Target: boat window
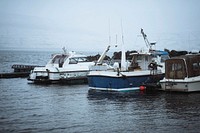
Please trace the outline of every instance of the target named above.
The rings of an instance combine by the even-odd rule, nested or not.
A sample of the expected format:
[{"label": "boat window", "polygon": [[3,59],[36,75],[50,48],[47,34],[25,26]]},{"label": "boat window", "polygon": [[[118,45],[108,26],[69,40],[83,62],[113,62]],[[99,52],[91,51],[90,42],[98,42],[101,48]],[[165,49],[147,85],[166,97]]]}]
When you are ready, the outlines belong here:
[{"label": "boat window", "polygon": [[75,59],[79,62],[82,62],[83,61],[82,58],[77,58]]},{"label": "boat window", "polygon": [[200,63],[194,62],[192,65],[192,71],[191,69],[193,76],[199,76],[200,74],[200,64],[199,66]]},{"label": "boat window", "polygon": [[186,75],[184,62],[181,60],[177,60],[169,61],[169,59],[166,63],[166,78],[173,79],[184,79]]},{"label": "boat window", "polygon": [[139,55],[135,58],[137,58],[137,61],[141,61],[142,60],[142,56],[140,55]]},{"label": "boat window", "polygon": [[65,59],[65,57],[66,56],[62,55],[59,60],[59,67],[62,67],[64,63]]},{"label": "boat window", "polygon": [[69,64],[77,64],[78,63],[76,59],[72,58],[69,60]]},{"label": "boat window", "polygon": [[161,55],[161,62],[165,62],[168,58],[169,60],[169,56],[167,55]]},{"label": "boat window", "polygon": [[83,57],[81,57],[77,58],[77,61],[80,62],[86,62],[87,60],[87,59]]},{"label": "boat window", "polygon": [[72,59],[76,60],[77,64],[79,62],[87,62],[88,61],[86,57],[76,57]]},{"label": "boat window", "polygon": [[156,54],[152,54],[153,59],[154,58],[157,58],[157,55]]},{"label": "boat window", "polygon": [[145,61],[148,62],[148,56],[145,56]]},{"label": "boat window", "polygon": [[138,63],[136,59],[137,59],[136,56],[133,56],[133,57],[130,64],[129,70],[139,69],[139,67]]},{"label": "boat window", "polygon": [[64,62],[67,58],[69,56],[65,55],[57,55],[52,59],[52,63],[56,64],[63,63],[64,63]]},{"label": "boat window", "polygon": [[85,57],[81,57],[82,62],[87,62],[89,60]]},{"label": "boat window", "polygon": [[193,63],[193,70],[198,70],[199,68],[199,67],[198,63]]},{"label": "boat window", "polygon": [[52,59],[52,63],[58,64],[59,60],[59,55],[56,56]]}]

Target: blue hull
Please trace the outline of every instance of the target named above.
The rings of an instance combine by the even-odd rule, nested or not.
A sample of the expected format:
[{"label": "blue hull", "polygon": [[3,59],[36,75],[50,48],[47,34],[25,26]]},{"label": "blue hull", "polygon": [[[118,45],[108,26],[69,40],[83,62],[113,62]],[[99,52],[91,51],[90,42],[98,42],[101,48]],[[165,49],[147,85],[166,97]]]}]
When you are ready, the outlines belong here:
[{"label": "blue hull", "polygon": [[89,88],[92,89],[102,90],[119,91],[125,91],[138,90],[141,85],[149,83],[156,83],[162,79],[163,79],[164,75],[160,74],[162,75],[156,75],[156,76],[151,75],[135,76],[117,77],[104,76],[96,75],[90,75],[88,76],[88,80]]}]

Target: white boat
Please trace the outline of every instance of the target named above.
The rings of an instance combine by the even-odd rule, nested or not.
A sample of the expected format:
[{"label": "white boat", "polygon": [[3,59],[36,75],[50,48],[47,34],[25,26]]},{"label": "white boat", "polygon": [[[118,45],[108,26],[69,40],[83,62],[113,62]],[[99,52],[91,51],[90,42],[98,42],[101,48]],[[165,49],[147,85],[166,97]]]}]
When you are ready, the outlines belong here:
[{"label": "white boat", "polygon": [[200,91],[200,54],[196,54],[192,55],[186,55],[178,57],[175,57],[168,60],[166,60],[166,70],[165,77],[164,79],[160,81],[161,87],[162,87],[161,90],[168,91],[178,91],[189,92]]},{"label": "white boat", "polygon": [[90,62],[88,61],[86,56],[81,54],[76,54],[74,51],[66,53],[64,49],[64,53],[62,54],[57,54],[53,55],[49,62],[47,63],[45,67],[35,67],[34,70],[32,70],[29,76],[28,80],[32,81],[35,83],[76,83],[81,82],[79,83],[87,82],[87,75],[89,71],[89,66],[94,64],[94,62]]},{"label": "white boat", "polygon": [[108,47],[103,53],[96,64],[90,68],[91,71],[89,72],[88,77],[89,88],[90,90],[111,91],[126,91],[139,90],[140,86],[145,83],[159,82],[164,76],[164,61],[169,57],[167,52],[163,51],[160,51],[152,50],[152,46],[153,45],[148,42],[146,34],[145,35],[142,29],[141,32],[143,36],[145,41],[148,45],[150,47],[148,51],[139,51],[136,53],[131,54],[133,57],[131,61],[132,62],[126,61],[125,51],[122,45],[122,52],[121,63],[114,63],[113,68],[111,69],[106,66],[102,65],[102,61],[110,47],[110,44]]}]

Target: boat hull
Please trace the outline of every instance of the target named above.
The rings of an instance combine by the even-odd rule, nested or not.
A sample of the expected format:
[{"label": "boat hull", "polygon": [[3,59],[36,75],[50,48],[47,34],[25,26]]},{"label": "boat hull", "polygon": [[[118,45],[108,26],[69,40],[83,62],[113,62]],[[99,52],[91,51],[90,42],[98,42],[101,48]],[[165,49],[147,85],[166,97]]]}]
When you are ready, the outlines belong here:
[{"label": "boat hull", "polygon": [[78,84],[87,83],[87,77],[88,71],[77,71],[71,72],[73,71],[66,72],[68,71],[62,72],[48,72],[48,73],[44,71],[42,72],[35,72],[31,73],[28,79],[29,81],[33,81],[34,83],[43,84],[43,83],[46,84],[52,83],[67,84]]},{"label": "boat hull", "polygon": [[158,82],[165,76],[163,74],[153,75],[148,74],[138,75],[133,73],[127,72],[128,73],[124,72],[121,76],[120,73],[118,76],[117,72],[115,72],[111,74],[102,74],[100,73],[96,75],[90,73],[88,76],[88,81],[89,89],[92,90],[112,91],[132,91],[139,90],[140,86],[147,83]]},{"label": "boat hull", "polygon": [[200,76],[197,80],[197,78],[192,78],[181,80],[165,79],[160,82],[161,86],[161,90],[166,91],[171,91],[186,92],[193,92],[200,91]]}]

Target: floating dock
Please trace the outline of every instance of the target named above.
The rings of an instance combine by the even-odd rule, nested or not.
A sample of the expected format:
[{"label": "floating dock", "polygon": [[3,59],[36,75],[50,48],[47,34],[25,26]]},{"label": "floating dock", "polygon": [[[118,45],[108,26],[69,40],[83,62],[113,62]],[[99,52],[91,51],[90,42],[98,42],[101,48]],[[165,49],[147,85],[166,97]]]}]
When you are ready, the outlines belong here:
[{"label": "floating dock", "polygon": [[35,67],[39,67],[41,66],[33,65],[28,65],[18,64],[14,64],[14,66],[13,64],[11,68],[15,69],[14,70],[14,72],[28,72],[31,73],[29,72],[35,68]]},{"label": "floating dock", "polygon": [[24,77],[28,77],[31,71],[32,70],[36,67],[40,67],[42,66],[34,65],[27,65],[19,64],[15,64],[10,67],[14,69],[14,72],[6,73],[0,73],[0,78],[13,78]]},{"label": "floating dock", "polygon": [[31,72],[14,72],[10,73],[0,73],[0,78],[15,78],[24,77],[28,77],[30,73]]}]

